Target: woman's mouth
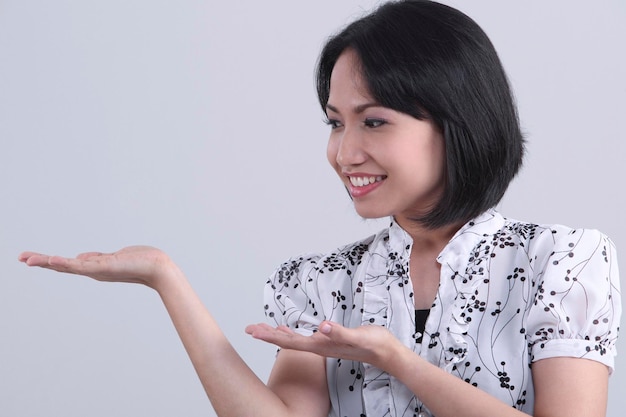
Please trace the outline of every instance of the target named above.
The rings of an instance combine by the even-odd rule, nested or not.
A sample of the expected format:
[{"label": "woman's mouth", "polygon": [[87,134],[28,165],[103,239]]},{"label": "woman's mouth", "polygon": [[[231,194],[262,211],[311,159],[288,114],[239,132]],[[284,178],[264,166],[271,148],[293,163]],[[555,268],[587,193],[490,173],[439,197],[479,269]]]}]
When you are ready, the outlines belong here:
[{"label": "woman's mouth", "polygon": [[382,181],[384,178],[383,176],[371,176],[361,177],[352,176],[348,177],[352,186],[357,187],[361,187],[369,185],[378,182]]},{"label": "woman's mouth", "polygon": [[385,176],[348,176],[350,184],[349,191],[353,198],[358,198],[364,196],[372,191],[380,185],[387,177]]}]

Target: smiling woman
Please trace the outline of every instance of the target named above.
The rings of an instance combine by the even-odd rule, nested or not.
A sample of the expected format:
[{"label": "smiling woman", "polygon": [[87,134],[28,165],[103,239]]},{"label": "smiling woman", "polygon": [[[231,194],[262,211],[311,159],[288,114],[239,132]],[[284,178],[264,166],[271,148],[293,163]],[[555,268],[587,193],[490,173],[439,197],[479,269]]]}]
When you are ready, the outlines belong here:
[{"label": "smiling woman", "polygon": [[[507,79],[497,54],[485,33],[476,24],[469,24],[466,15],[441,13],[434,8],[416,6],[411,10],[407,4],[404,8],[382,7],[381,12],[354,22],[327,43],[321,55],[317,75],[317,92],[322,107],[333,110],[338,95],[345,101],[369,99],[369,103],[353,103],[354,109],[365,109],[374,105],[399,112],[442,133],[446,157],[440,149],[414,155],[417,167],[426,162],[445,164],[446,182],[441,194],[432,196],[429,209],[413,212],[413,218],[433,227],[466,220],[477,215],[498,203],[522,164],[523,142],[515,107]],[[436,173],[443,167],[431,166],[423,169]],[[424,178],[424,173],[415,172],[416,177]],[[407,151],[397,146],[398,154]]]},{"label": "smiling woman", "polygon": [[432,121],[417,119],[409,115],[383,106],[369,95],[367,86],[359,74],[360,62],[357,54],[353,50],[348,50],[337,59],[330,82],[330,95],[325,106],[332,130],[327,151],[329,161],[348,189],[354,202],[357,213],[365,218],[377,218],[395,215],[398,222],[408,224],[411,218],[423,218],[440,201],[444,186],[445,153],[443,137]]},{"label": "smiling woman", "polygon": [[[68,161],[97,162],[92,177],[77,175],[78,186],[62,187],[53,165],[38,183],[39,199],[48,197],[47,212],[14,216],[34,230],[13,244],[64,247],[70,239],[80,246],[106,236],[106,247],[137,237],[163,247],[132,246],[113,252],[90,252],[71,258],[24,251],[18,258],[27,265],[108,281],[137,283],[155,290],[171,319],[217,416],[270,416],[605,416],[610,373],[622,374],[614,359],[622,303],[614,242],[597,230],[514,220],[500,214],[501,199],[520,168],[524,146],[512,93],[492,42],[472,19],[452,7],[425,0],[405,0],[378,5],[326,41],[317,66],[317,90],[328,131],[305,129],[294,97],[305,94],[289,87],[300,52],[285,60],[285,52],[309,44],[286,45],[295,39],[257,16],[276,15],[265,9],[198,14],[214,23],[209,29],[244,21],[250,24],[244,37],[207,36],[205,75],[173,78],[196,99],[175,101],[195,103],[204,110],[183,107],[211,127],[210,138],[180,139],[189,116],[175,116],[178,107],[151,94],[149,108],[165,107],[152,115],[167,134],[154,131],[138,144],[132,136],[113,139],[125,147],[117,150],[106,137],[99,138],[96,157],[73,142],[79,153],[48,149],[41,160],[56,159],[63,170]],[[0,415],[51,414],[55,406],[65,415],[200,414],[208,410],[189,405],[181,396],[196,380],[185,376],[162,378],[166,366],[181,368],[163,346],[172,338],[143,340],[153,320],[150,305],[115,286],[98,287],[97,297],[75,282],[35,280],[0,304],[4,308],[18,298],[20,306],[0,316],[15,318],[16,328],[38,335],[53,327],[60,336],[34,337],[16,336],[23,352],[0,370],[20,387],[21,401],[0,401]],[[248,325],[245,332],[262,342],[240,339],[231,329],[251,320],[248,295],[261,285],[255,259],[263,270],[287,252],[301,253],[280,264],[266,282],[264,307],[269,324]],[[498,4],[483,10],[477,4],[464,6],[471,15],[482,16],[497,45],[522,17],[496,30],[513,12]],[[593,201],[588,220],[616,235],[608,205],[591,196],[599,181],[575,201]],[[330,24],[328,13],[313,19],[318,3],[305,13],[285,4],[282,13],[302,17],[289,23],[290,34],[307,33],[306,25]],[[344,237],[357,231],[361,237],[371,225],[341,215],[341,187],[348,190],[358,218],[383,220],[368,238]],[[531,199],[512,184],[520,199],[509,211],[529,212],[552,201],[533,186]],[[321,135],[328,135],[327,156],[332,168],[311,169],[303,156],[317,149]],[[220,327],[186,278],[208,271],[212,279],[194,282],[216,316],[228,317]],[[353,242],[321,254],[305,250],[340,238]],[[127,148],[135,149],[121,175],[105,161],[123,159]],[[271,355],[257,352],[267,342],[281,347],[264,381]],[[205,25],[181,24],[195,46]],[[194,47],[174,61],[194,69]],[[45,413],[25,399],[29,390],[45,401]],[[154,200],[142,203],[149,189],[136,181],[144,176],[154,189]],[[83,209],[53,203],[60,197],[79,200]],[[117,379],[105,378],[92,357],[98,357]],[[83,316],[101,309],[103,327]],[[253,90],[255,75],[274,96]],[[189,181],[190,176],[205,173],[205,186]],[[37,159],[38,147],[17,153]],[[332,17],[350,14],[335,3]],[[22,295],[39,291],[46,297],[30,300]],[[110,408],[89,409],[86,398]],[[280,65],[271,71],[258,63],[277,61]],[[126,130],[134,125],[126,113],[122,124]],[[55,389],[68,381],[74,392]],[[63,355],[53,353],[56,345],[67,346]],[[126,189],[117,200],[110,188]],[[166,69],[178,64],[158,59]],[[199,98],[205,93],[213,100],[210,105]],[[201,153],[196,141],[210,143]],[[326,218],[324,222],[301,221],[305,218]],[[69,375],[83,375],[78,385]],[[69,413],[63,401],[74,401]],[[300,64],[311,65],[315,54]],[[275,161],[273,148],[282,148]],[[556,109],[549,122],[557,123]]]}]

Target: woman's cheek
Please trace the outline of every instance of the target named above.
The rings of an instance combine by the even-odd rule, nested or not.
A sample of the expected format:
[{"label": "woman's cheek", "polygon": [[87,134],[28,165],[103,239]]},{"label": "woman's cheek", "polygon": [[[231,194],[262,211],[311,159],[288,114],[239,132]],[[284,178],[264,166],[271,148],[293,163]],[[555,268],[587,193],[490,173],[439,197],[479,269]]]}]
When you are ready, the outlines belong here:
[{"label": "woman's cheek", "polygon": [[327,157],[328,161],[335,171],[339,172],[338,167],[337,159],[338,145],[337,141],[335,138],[334,139],[332,133],[328,141],[327,150]]}]

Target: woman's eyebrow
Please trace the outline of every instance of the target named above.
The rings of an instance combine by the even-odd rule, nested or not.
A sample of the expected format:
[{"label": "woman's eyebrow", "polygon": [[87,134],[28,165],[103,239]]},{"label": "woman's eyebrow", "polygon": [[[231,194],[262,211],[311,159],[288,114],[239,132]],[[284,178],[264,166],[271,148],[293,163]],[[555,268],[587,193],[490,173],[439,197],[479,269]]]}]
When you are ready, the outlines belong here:
[{"label": "woman's eyebrow", "polygon": [[[353,112],[357,114],[359,114],[363,112],[367,109],[373,107],[380,107],[382,106],[378,103],[374,102],[368,102],[356,106],[353,108]],[[332,105],[327,103],[326,105],[326,109],[332,111],[336,113],[340,113],[340,112],[336,107]]]}]

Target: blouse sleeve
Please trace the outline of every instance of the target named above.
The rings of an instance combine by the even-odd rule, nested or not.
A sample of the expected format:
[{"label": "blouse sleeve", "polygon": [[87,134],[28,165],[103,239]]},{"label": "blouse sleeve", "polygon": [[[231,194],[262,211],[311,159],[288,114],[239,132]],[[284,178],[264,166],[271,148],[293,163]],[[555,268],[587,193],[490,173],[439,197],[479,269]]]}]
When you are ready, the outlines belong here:
[{"label": "blouse sleeve", "polygon": [[275,326],[284,325],[303,335],[310,335],[316,331],[319,324],[324,319],[318,311],[321,304],[314,286],[316,281],[314,277],[317,273],[316,265],[319,255],[310,255],[290,259],[278,267],[266,282],[264,297],[265,303],[264,307],[266,316],[271,325]]},{"label": "blouse sleeve", "polygon": [[530,347],[533,361],[553,357],[574,357],[590,359],[603,363],[612,371],[614,365],[615,345],[618,334],[621,305],[617,259],[614,246],[611,240],[596,230],[566,230],[562,228],[556,228],[548,231],[551,248],[542,262],[543,266],[536,264],[534,268],[542,268],[537,279],[537,290],[534,302],[529,314],[527,326]]}]

